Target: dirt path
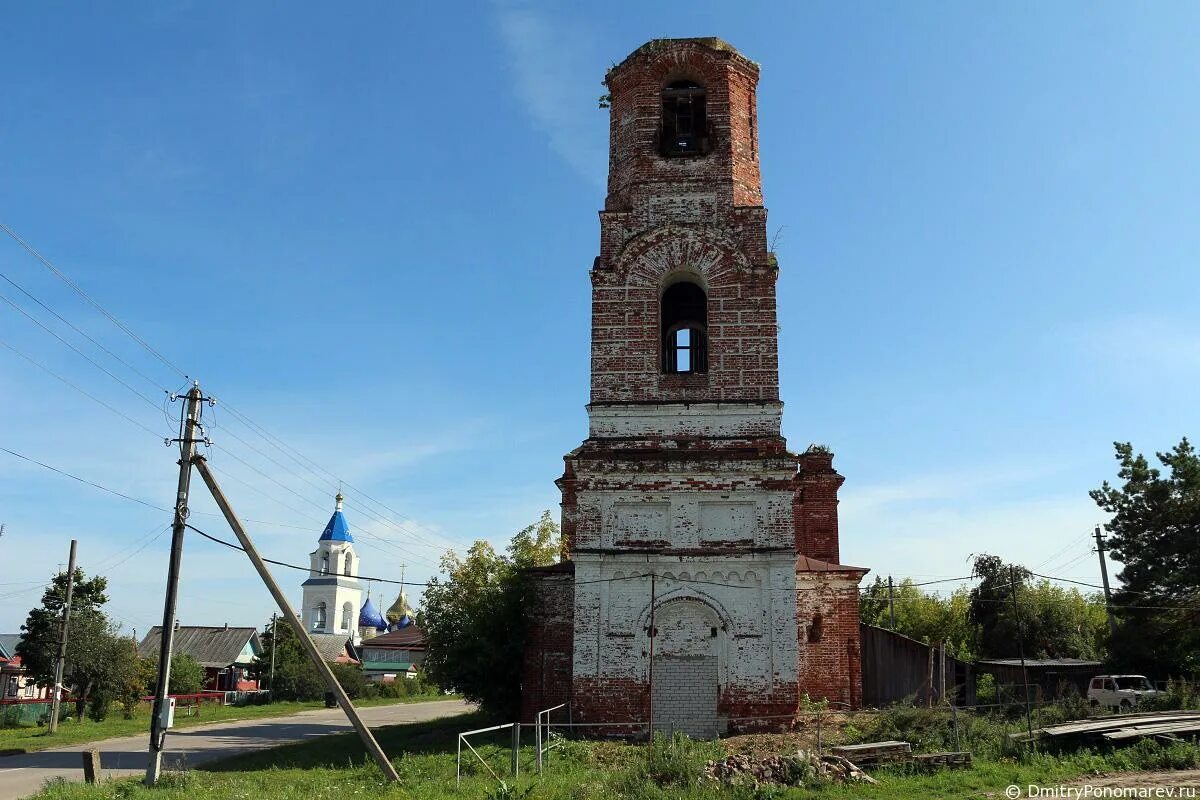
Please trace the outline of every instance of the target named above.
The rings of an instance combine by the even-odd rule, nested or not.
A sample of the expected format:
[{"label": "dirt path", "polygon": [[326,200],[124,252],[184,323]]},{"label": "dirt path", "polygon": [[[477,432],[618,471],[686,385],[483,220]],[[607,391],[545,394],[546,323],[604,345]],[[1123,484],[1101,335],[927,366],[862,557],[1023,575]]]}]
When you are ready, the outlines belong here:
[{"label": "dirt path", "polygon": [[1200,768],[1191,770],[1170,770],[1150,772],[1136,772],[1112,773],[1101,776],[1080,778],[1066,785],[1074,787],[1090,786],[1094,788],[1186,788],[1190,791],[1180,797],[1200,797]]}]

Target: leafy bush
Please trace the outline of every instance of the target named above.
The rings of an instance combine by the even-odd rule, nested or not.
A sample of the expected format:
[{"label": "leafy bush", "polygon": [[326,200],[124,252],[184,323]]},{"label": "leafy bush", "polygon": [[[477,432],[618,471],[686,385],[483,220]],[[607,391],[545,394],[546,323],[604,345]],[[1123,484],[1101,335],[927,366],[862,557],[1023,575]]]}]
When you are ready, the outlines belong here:
[{"label": "leafy bush", "polygon": [[1184,680],[1170,679],[1167,684],[1165,693],[1146,699],[1142,705],[1143,709],[1148,711],[1157,710],[1169,711],[1174,710],[1200,710],[1200,686]]},{"label": "leafy bush", "polygon": [[87,716],[94,722],[103,722],[107,717],[111,700],[106,693],[99,692],[95,692],[88,698],[88,707]]},{"label": "leafy bush", "polygon": [[889,706],[874,715],[866,716],[856,727],[856,742],[895,740],[911,742],[915,752],[925,752],[951,750],[971,750],[979,757],[999,757],[1012,751],[1006,735],[1016,727],[999,715],[952,711],[946,707],[920,707],[904,704]]},{"label": "leafy bush", "polygon": [[719,744],[695,741],[682,733],[677,732],[671,738],[657,732],[647,750],[647,755],[642,774],[660,786],[683,786],[697,781],[705,761],[722,756],[722,749]]},{"label": "leafy bush", "polygon": [[360,667],[352,664],[330,664],[332,672],[350,699],[356,699],[362,696],[367,685],[367,681]]}]

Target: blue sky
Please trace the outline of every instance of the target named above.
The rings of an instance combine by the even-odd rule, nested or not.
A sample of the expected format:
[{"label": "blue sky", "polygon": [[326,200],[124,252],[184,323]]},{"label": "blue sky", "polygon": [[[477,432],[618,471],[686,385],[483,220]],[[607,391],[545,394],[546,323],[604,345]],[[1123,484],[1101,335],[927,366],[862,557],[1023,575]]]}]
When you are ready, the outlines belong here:
[{"label": "blue sky", "polygon": [[[1196,432],[1200,345],[1195,299],[1200,291],[1200,106],[1196,102],[1200,8],[1182,3],[837,4],[673,3],[547,4],[496,2],[438,8],[391,4],[95,4],[42,3],[8,8],[0,42],[7,101],[0,117],[0,218],[216,396],[319,464],[322,473],[272,464],[287,459],[219,404],[210,414],[213,464],[244,517],[280,524],[251,526],[267,555],[303,564],[331,510],[335,474],[407,518],[400,526],[382,523],[380,510],[351,491],[345,511],[360,535],[364,572],[424,580],[444,547],[486,537],[499,542],[555,504],[562,456],[586,435],[589,265],[597,252],[608,116],[596,107],[605,68],[651,37],[721,35],[762,66],[759,127],[769,229],[777,238],[785,431],[794,447],[828,443],[846,480],[841,508],[843,560],[897,576],[964,575],[971,552],[991,552],[1086,581],[1097,577],[1086,534],[1102,517],[1085,493],[1115,472],[1110,442],[1120,438],[1152,452]],[[151,401],[138,398],[0,302],[0,338],[151,429],[143,431],[0,347],[0,445],[154,503],[171,504],[175,457],[154,436],[170,433],[161,389],[179,390],[184,380],[131,342],[8,238],[0,236],[0,269],[151,378],[150,382],[95,354]],[[0,630],[15,630],[76,536],[83,568],[110,575],[113,613],[142,632],[160,617],[169,518],[0,454]],[[272,606],[241,556],[191,536],[187,544],[179,615],[185,624],[261,624]],[[74,343],[75,335],[2,283],[0,289]],[[207,500],[198,501],[196,525],[229,536]],[[302,575],[278,572],[296,602]]]}]

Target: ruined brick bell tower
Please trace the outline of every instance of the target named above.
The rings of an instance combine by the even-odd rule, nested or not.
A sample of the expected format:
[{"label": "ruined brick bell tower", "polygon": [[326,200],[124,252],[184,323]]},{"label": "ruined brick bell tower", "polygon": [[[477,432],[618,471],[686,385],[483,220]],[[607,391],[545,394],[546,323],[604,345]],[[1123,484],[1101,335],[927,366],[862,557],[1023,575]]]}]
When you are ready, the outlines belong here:
[{"label": "ruined brick bell tower", "polygon": [[524,666],[524,716],[559,702],[570,703],[574,722],[653,721],[697,736],[742,729],[786,728],[803,695],[858,705],[858,583],[867,570],[838,564],[837,491],[843,480],[824,448],[791,454],[781,433],[775,284],[779,266],[767,246],[757,135],[756,89],[760,68],[718,38],[649,41],[610,71],[610,166],[599,253],[592,269],[591,395],[588,439],[566,456],[561,491],[564,564],[538,571]]}]

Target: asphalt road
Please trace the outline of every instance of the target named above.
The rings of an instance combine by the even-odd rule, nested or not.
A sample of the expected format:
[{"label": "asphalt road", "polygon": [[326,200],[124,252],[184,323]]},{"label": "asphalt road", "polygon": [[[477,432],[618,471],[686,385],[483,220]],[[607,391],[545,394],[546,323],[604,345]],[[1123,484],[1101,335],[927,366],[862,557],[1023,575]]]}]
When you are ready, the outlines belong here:
[{"label": "asphalt road", "polygon": [[[215,723],[172,731],[168,736],[164,764],[171,768],[185,768],[223,757],[352,729],[341,709],[321,709],[280,717]],[[147,763],[148,734],[134,737],[123,737],[22,755],[0,757],[0,800],[15,800],[37,793],[46,781],[59,777],[74,781],[83,781],[81,751],[99,749],[104,777],[144,774]],[[473,707],[459,700],[450,700],[363,708],[359,712],[369,727],[375,727],[428,720],[467,712]]]}]

